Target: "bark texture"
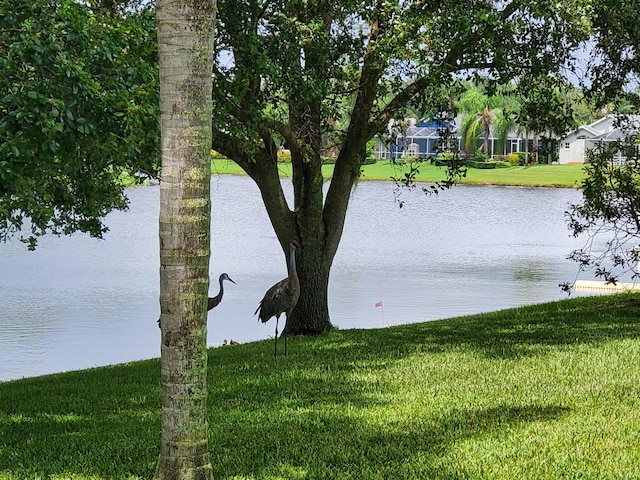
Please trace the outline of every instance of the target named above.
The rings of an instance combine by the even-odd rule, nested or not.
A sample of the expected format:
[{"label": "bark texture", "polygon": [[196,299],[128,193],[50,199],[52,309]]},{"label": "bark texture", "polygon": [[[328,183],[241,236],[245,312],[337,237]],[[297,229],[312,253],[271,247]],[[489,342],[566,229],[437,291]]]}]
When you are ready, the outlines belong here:
[{"label": "bark texture", "polygon": [[160,268],[162,419],[161,449],[155,477],[159,480],[209,480],[213,478],[208,444],[206,319],[210,246],[210,170],[212,67],[215,0],[158,0],[156,4],[160,67],[161,138],[162,165],[160,189],[160,216],[159,220]]}]

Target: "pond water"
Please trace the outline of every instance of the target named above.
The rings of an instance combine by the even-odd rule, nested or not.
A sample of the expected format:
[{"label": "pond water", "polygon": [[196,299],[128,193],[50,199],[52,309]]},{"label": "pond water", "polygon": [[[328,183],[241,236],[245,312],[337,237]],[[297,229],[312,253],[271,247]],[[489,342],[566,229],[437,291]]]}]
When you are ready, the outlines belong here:
[{"label": "pond water", "polygon": [[[403,191],[404,208],[397,207],[391,182],[360,181],[353,192],[342,241],[332,269],[329,290],[329,306],[332,323],[339,328],[374,328],[453,317],[566,298],[557,284],[576,279],[577,265],[565,258],[570,251],[581,246],[584,241],[570,237],[563,218],[569,204],[581,200],[580,192],[570,189],[459,186],[435,196],[426,196],[418,191]],[[42,237],[36,252],[30,252],[16,239],[0,245],[0,381],[156,357],[160,355],[159,306],[158,212],[159,186],[129,188],[130,210],[111,213],[106,220],[110,230],[102,242],[80,234],[69,237]],[[212,177],[212,220],[211,295],[217,294],[219,273],[227,272],[238,284],[225,283],[224,301],[208,314],[208,346],[218,346],[230,338],[242,343],[273,337],[274,323],[260,324],[253,314],[266,289],[286,275],[286,263],[254,183],[248,177],[221,175]],[[283,181],[289,196],[291,182]]]}]

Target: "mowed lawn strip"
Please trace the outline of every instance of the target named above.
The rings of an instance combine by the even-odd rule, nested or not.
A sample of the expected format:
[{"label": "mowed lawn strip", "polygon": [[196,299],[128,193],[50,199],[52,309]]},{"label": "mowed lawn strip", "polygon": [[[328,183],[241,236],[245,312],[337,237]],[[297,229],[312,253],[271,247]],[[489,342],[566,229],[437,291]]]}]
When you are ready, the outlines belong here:
[{"label": "mowed lawn strip", "polygon": [[[504,168],[486,169],[469,168],[465,177],[458,179],[459,184],[488,185],[576,188],[580,187],[584,174],[584,165],[578,164],[564,164],[562,165],[544,165],[516,166]],[[393,163],[389,160],[379,160],[374,164],[361,166],[361,180],[389,180],[393,177],[400,178],[410,169],[407,165]],[[444,180],[446,176],[446,168],[437,166],[425,161],[418,166],[419,172],[415,179],[420,182],[431,183]],[[229,160],[216,159],[212,161],[212,174],[244,174],[238,165]],[[279,163],[279,169],[282,175],[291,176],[291,163]],[[333,165],[328,164],[322,167],[324,177],[330,178],[333,171]]]}]

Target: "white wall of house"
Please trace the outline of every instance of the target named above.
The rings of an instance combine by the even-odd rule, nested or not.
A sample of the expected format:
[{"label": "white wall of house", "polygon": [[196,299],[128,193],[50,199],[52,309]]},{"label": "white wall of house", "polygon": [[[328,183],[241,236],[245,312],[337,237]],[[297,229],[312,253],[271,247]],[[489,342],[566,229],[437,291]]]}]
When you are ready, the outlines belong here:
[{"label": "white wall of house", "polygon": [[560,143],[559,150],[558,161],[560,164],[579,163],[584,163],[585,155],[585,150],[587,142],[587,138],[577,138],[578,135],[574,133],[567,137]]},{"label": "white wall of house", "polygon": [[[610,141],[620,138],[623,134],[616,124],[616,117],[613,115],[608,115],[588,125],[581,126],[576,130],[568,134],[559,144],[559,158],[558,160],[560,164],[575,163],[584,163],[586,156],[588,150],[593,149],[599,140]],[[619,155],[617,161],[622,162],[625,160]],[[629,116],[629,120],[633,120],[634,116]]]}]

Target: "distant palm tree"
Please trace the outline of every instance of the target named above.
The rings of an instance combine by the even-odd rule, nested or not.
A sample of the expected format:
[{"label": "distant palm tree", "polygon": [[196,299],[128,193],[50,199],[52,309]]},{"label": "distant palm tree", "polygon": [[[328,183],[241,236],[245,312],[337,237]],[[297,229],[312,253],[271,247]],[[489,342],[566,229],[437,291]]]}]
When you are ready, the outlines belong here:
[{"label": "distant palm tree", "polygon": [[483,139],[479,150],[488,155],[495,153],[490,151],[489,142],[492,135],[497,139],[501,151],[510,131],[517,127],[510,113],[514,108],[515,99],[500,93],[489,96],[476,87],[472,87],[464,94],[456,104],[463,115],[461,126],[461,133],[466,151],[471,152],[478,150],[478,139]]}]

